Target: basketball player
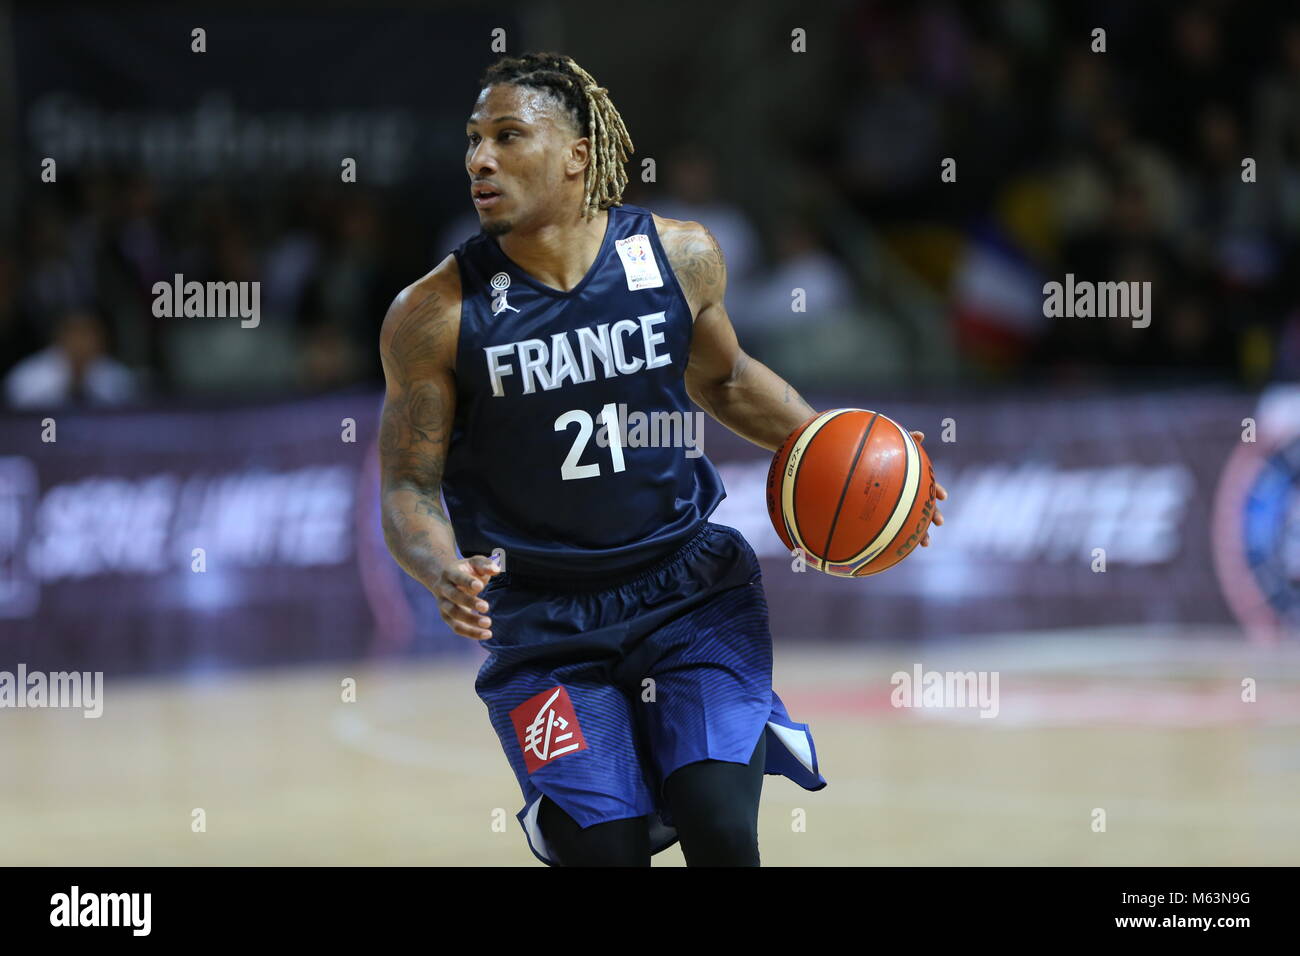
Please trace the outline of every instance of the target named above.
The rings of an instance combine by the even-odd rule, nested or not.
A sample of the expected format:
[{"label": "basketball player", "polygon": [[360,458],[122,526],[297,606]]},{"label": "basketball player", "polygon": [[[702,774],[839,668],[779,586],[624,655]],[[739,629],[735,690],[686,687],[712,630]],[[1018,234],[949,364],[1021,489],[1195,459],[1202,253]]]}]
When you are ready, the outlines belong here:
[{"label": "basketball player", "polygon": [[[825,787],[808,727],[793,721],[771,686],[772,646],[758,561],[740,532],[707,520],[725,492],[711,463],[680,448],[625,446],[618,411],[690,414],[688,396],[725,426],[770,452],[815,412],[786,382],[741,351],[723,303],[726,278],[723,256],[708,229],[620,203],[632,142],[606,91],[568,56],[533,54],[500,60],[487,70],[467,128],[466,167],[482,230],[396,297],[384,321],[380,344],[387,385],[381,430],[384,526],[389,548],[402,567],[435,594],[447,625],[489,650],[475,683],[524,794],[519,820],[535,856],[551,865],[649,865],[651,856],[680,839],[687,865],[758,865],[757,814],[763,773],[783,774],[810,791]],[[488,556],[501,548],[504,571]]]}]

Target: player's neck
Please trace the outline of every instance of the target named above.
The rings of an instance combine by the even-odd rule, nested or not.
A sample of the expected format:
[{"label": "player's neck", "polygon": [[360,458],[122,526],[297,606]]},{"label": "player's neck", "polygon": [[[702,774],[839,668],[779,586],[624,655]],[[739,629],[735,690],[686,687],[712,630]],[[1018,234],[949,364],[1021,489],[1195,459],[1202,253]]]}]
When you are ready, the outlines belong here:
[{"label": "player's neck", "polygon": [[588,222],[577,212],[571,220],[549,223],[527,233],[515,229],[497,239],[504,253],[537,281],[561,291],[570,291],[586,276],[601,248],[608,224],[609,210],[602,210]]}]

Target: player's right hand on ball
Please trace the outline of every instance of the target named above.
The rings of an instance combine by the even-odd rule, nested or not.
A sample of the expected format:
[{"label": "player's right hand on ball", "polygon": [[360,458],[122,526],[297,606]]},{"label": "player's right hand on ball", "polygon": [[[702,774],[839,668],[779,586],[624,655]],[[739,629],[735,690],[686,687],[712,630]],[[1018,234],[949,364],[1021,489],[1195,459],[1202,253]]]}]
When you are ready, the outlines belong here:
[{"label": "player's right hand on ball", "polygon": [[502,571],[491,558],[479,555],[458,561],[443,568],[432,590],[436,597],[442,618],[455,633],[474,640],[486,640],[492,637],[490,619],[487,615],[488,604],[478,596],[492,576]]}]

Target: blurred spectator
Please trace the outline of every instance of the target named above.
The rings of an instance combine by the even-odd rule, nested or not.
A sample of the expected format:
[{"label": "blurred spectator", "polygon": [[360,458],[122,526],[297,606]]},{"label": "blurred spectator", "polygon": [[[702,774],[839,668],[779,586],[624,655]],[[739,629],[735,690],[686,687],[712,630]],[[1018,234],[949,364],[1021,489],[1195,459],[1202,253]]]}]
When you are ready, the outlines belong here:
[{"label": "blurred spectator", "polygon": [[739,314],[750,307],[761,254],[759,236],[749,217],[741,208],[722,198],[718,192],[716,163],[708,151],[694,143],[687,143],[672,153],[666,170],[667,196],[646,201],[651,211],[665,218],[701,222],[713,234],[726,260],[727,272],[727,298],[729,309]]},{"label": "blurred spectator", "polygon": [[[804,334],[811,335],[824,322],[856,308],[857,292],[844,266],[822,246],[810,225],[800,217],[792,216],[780,221],[774,231],[776,261],[756,287],[747,308],[729,307],[729,313],[745,350],[765,361],[772,356],[772,345],[777,333],[796,327]],[[794,311],[795,290],[802,290],[802,311]]]},{"label": "blurred spectator", "polygon": [[1237,363],[1236,346],[1228,323],[1214,320],[1212,296],[1193,279],[1183,276],[1178,280],[1166,321],[1158,325],[1165,364],[1179,368],[1222,375],[1233,373]]},{"label": "blurred spectator", "polygon": [[302,388],[310,392],[326,391],[345,386],[355,380],[358,355],[355,345],[350,341],[347,332],[334,323],[324,323],[313,328],[307,333],[301,349],[301,364],[299,372],[299,381]]},{"label": "blurred spectator", "polygon": [[1300,18],[1287,24],[1280,38],[1280,66],[1261,86],[1259,94],[1259,169],[1273,171],[1257,184],[1271,199],[1277,211],[1282,226],[1293,239],[1300,234]]},{"label": "blurred spectator", "polygon": [[354,195],[341,205],[335,218],[335,237],[322,265],[316,302],[320,312],[318,320],[332,325],[342,333],[357,352],[374,350],[383,316],[391,296],[391,290],[379,288],[381,248],[379,212],[370,196]]},{"label": "blurred spectator", "polygon": [[1154,95],[1148,109],[1147,124],[1155,133],[1162,146],[1172,154],[1187,153],[1198,138],[1197,123],[1206,106],[1215,101],[1226,102],[1235,113],[1241,109],[1243,73],[1230,62],[1228,47],[1231,21],[1205,4],[1193,4],[1179,11],[1166,23],[1169,31],[1167,55],[1150,64],[1152,72],[1159,71],[1159,81],[1150,87]]},{"label": "blurred spectator", "polygon": [[[1031,146],[1027,135],[1032,121],[1026,113],[1023,97],[1017,95],[1014,66],[1008,52],[995,44],[985,43],[974,47],[969,88],[955,100],[953,131],[961,145],[959,166],[961,189],[949,202],[961,202],[966,209],[985,208],[1007,175],[1008,169],[1023,163]],[[935,162],[931,159],[931,177],[933,184]]]},{"label": "blurred spectator", "polygon": [[942,102],[922,89],[909,75],[907,50],[880,37],[864,64],[866,73],[856,72],[857,90],[849,90],[844,119],[836,122],[846,127],[839,172],[847,190],[866,214],[889,222],[913,216],[926,205],[925,197],[937,182],[942,149]]},{"label": "blurred spectator", "polygon": [[139,392],[134,376],[125,366],[107,355],[103,323],[95,313],[85,310],[65,312],[56,322],[54,340],[51,345],[15,365],[5,378],[6,399],[15,408],[46,408],[64,405],[118,405],[135,399]]},{"label": "blurred spectator", "polygon": [[1094,132],[1096,119],[1113,108],[1117,94],[1114,73],[1110,66],[1111,61],[1082,48],[1076,48],[1068,54],[1053,107],[1051,135],[1058,144],[1068,150],[1083,149]]},{"label": "blurred spectator", "polygon": [[25,304],[28,315],[46,315],[88,305],[95,300],[96,290],[93,263],[87,258],[85,246],[76,249],[70,241],[66,218],[62,210],[50,202],[33,203],[28,225],[27,246],[30,258],[25,271]]},{"label": "blurred spectator", "polygon": [[1053,191],[1055,209],[1061,230],[1067,240],[1093,234],[1106,228],[1105,219],[1113,214],[1118,191],[1123,185],[1140,195],[1148,221],[1145,227],[1171,237],[1179,225],[1182,197],[1179,177],[1170,161],[1156,149],[1134,138],[1131,122],[1121,107],[1114,106],[1093,116],[1089,136],[1082,151],[1065,153],[1060,163]]}]

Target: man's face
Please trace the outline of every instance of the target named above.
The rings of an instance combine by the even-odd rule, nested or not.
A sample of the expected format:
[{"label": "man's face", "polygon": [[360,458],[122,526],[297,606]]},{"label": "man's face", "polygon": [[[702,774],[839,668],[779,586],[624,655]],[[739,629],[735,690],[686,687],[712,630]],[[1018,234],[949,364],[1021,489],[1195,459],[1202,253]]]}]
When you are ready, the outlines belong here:
[{"label": "man's face", "polygon": [[79,371],[105,353],[104,331],[101,323],[94,315],[85,313],[73,313],[64,318],[59,328],[56,339],[58,345],[70,363]]},{"label": "man's face", "polygon": [[[569,198],[573,172],[577,170],[577,182],[581,184],[581,161],[587,157],[585,137],[579,138],[564,110],[550,92],[508,85],[496,85],[483,89],[467,122],[466,166],[470,179],[471,197],[478,212],[482,229],[490,235],[502,236],[517,226],[544,221],[554,215]],[[492,194],[480,196],[482,190]]]}]

